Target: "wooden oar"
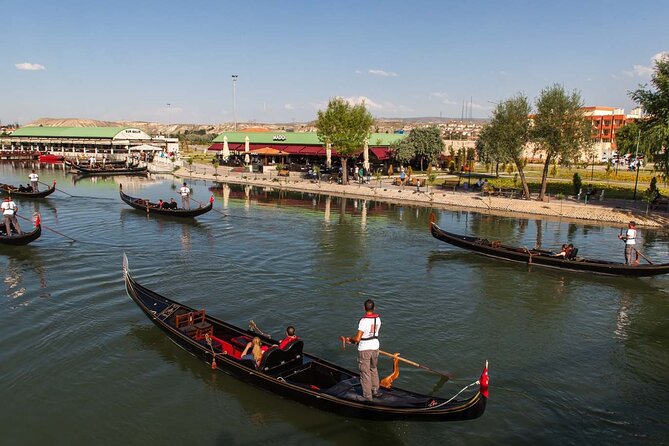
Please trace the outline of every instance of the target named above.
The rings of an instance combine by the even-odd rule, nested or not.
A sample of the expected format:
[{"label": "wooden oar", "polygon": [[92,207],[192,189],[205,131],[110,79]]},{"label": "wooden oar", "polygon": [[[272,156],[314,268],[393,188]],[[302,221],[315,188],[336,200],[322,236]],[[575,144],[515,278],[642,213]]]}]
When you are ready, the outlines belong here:
[{"label": "wooden oar", "polygon": [[[205,204],[193,198],[191,198],[191,199],[202,207],[206,206]],[[228,215],[212,207],[212,210],[222,215],[227,217]]]},{"label": "wooden oar", "polygon": [[[74,197],[74,195],[72,195],[60,189],[55,187],[55,180],[53,184],[53,185],[55,189],[56,190],[67,195],[71,197]],[[38,183],[46,186],[50,188],[52,186],[40,181],[38,181]]]},{"label": "wooden oar", "polygon": [[[75,239],[70,237],[43,224],[40,224],[41,227],[48,230],[53,232],[59,235],[72,241],[72,242],[76,242],[76,240]],[[18,217],[22,219],[27,221],[32,222],[31,220],[25,217],[15,214]]]},{"label": "wooden oar", "polygon": [[654,265],[654,263],[646,256],[645,255],[635,248],[634,247],[635,252],[647,261],[649,264]]},{"label": "wooden oar", "polygon": [[[452,374],[448,373],[444,373],[431,368],[413,361],[400,357],[399,354],[393,354],[380,350],[379,349],[379,353],[385,356],[387,356],[418,368],[421,368],[430,372],[441,376],[447,380],[452,378]],[[346,343],[351,343],[347,338],[342,336],[340,339],[343,343],[344,349]]]}]

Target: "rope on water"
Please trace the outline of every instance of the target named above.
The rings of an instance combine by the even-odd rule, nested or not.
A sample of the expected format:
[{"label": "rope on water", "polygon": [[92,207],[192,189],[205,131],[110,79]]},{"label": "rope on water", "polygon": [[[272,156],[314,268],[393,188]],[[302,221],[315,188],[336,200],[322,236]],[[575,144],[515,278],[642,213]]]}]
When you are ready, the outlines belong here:
[{"label": "rope on water", "polygon": [[480,385],[480,381],[476,380],[463,388],[461,390],[448,400],[444,402],[434,406],[430,407],[430,409],[433,409],[447,404],[454,400],[457,397],[463,392],[469,388],[474,385]]}]

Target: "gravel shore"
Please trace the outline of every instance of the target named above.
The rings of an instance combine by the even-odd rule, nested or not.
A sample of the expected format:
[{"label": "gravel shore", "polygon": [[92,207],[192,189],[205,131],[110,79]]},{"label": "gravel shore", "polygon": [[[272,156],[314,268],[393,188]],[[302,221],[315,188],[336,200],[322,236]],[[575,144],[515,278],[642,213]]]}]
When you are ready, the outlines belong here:
[{"label": "gravel shore", "polygon": [[420,188],[406,186],[402,187],[393,185],[388,177],[381,179],[381,185],[375,178],[369,183],[362,184],[354,183],[347,185],[305,179],[293,174],[289,177],[277,177],[276,174],[269,175],[232,172],[219,167],[217,176],[211,166],[193,165],[193,170],[179,169],[173,173],[176,177],[202,179],[239,184],[244,184],[288,190],[318,193],[332,195],[455,210],[471,210],[490,214],[506,216],[523,214],[527,216],[540,216],[548,218],[595,223],[599,225],[616,226],[626,225],[630,220],[634,220],[638,226],[659,229],[666,227],[669,222],[669,215],[664,212],[646,212],[646,203],[642,201],[612,199],[596,200],[586,203],[572,199],[559,200],[553,197],[546,201],[529,200],[496,196],[485,196],[479,193],[463,191],[453,191],[438,187]]}]

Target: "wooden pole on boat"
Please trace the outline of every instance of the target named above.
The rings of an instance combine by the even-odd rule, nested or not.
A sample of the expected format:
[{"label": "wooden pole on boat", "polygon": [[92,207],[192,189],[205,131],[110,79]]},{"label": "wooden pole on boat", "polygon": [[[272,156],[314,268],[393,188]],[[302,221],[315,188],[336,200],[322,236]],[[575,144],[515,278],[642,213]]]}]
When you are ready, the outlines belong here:
[{"label": "wooden pole on boat", "polygon": [[[71,197],[75,197],[74,196],[60,189],[55,187],[55,185],[56,183],[54,179],[53,187],[54,185],[54,189]],[[50,188],[52,186],[40,181],[38,181],[40,185],[41,184],[44,185]]]},{"label": "wooden pole on boat", "polygon": [[[199,205],[201,206],[199,207],[203,207],[207,206],[203,203],[191,197],[190,199],[192,200]],[[227,214],[224,213],[214,208],[213,209],[213,204],[212,206],[212,210],[222,215],[227,217]],[[213,194],[210,200],[214,201],[213,200]]]},{"label": "wooden pole on boat", "polygon": [[[439,375],[443,378],[447,380],[452,378],[452,374],[438,371],[426,366],[410,360],[400,357],[399,353],[393,354],[380,350],[379,349],[379,353],[385,356],[387,356],[418,368],[420,368],[435,374]],[[344,348],[345,348],[347,342],[348,343],[353,344],[350,339],[343,336],[341,336],[340,339]]]},{"label": "wooden pole on boat", "polygon": [[[68,236],[45,225],[44,224],[40,224],[40,226],[59,235],[72,241],[72,242],[76,242],[76,240],[75,239]],[[25,217],[15,214],[18,217],[26,221],[31,221],[31,220]]]}]

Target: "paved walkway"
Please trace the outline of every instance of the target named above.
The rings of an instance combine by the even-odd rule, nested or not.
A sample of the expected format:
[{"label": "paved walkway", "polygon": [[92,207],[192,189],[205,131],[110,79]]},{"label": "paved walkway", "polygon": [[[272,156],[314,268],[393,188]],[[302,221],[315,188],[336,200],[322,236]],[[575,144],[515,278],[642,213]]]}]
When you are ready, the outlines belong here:
[{"label": "paved walkway", "polygon": [[651,212],[646,215],[646,204],[642,201],[638,201],[606,199],[589,203],[577,202],[572,199],[558,200],[554,198],[544,202],[514,198],[486,196],[473,192],[446,190],[438,187],[422,188],[393,186],[389,177],[382,178],[380,182],[374,179],[368,184],[353,183],[345,185],[307,180],[294,173],[289,177],[280,177],[275,174],[265,174],[232,172],[229,168],[219,167],[215,173],[213,166],[194,164],[191,171],[181,168],[173,173],[178,177],[184,178],[188,177],[240,184],[246,184],[290,190],[320,193],[339,196],[365,198],[382,201],[456,210],[471,210],[498,215],[511,215],[542,216],[552,219],[560,219],[589,221],[598,225],[623,226],[634,219],[639,227],[663,228],[669,225],[669,214],[662,212]]}]

